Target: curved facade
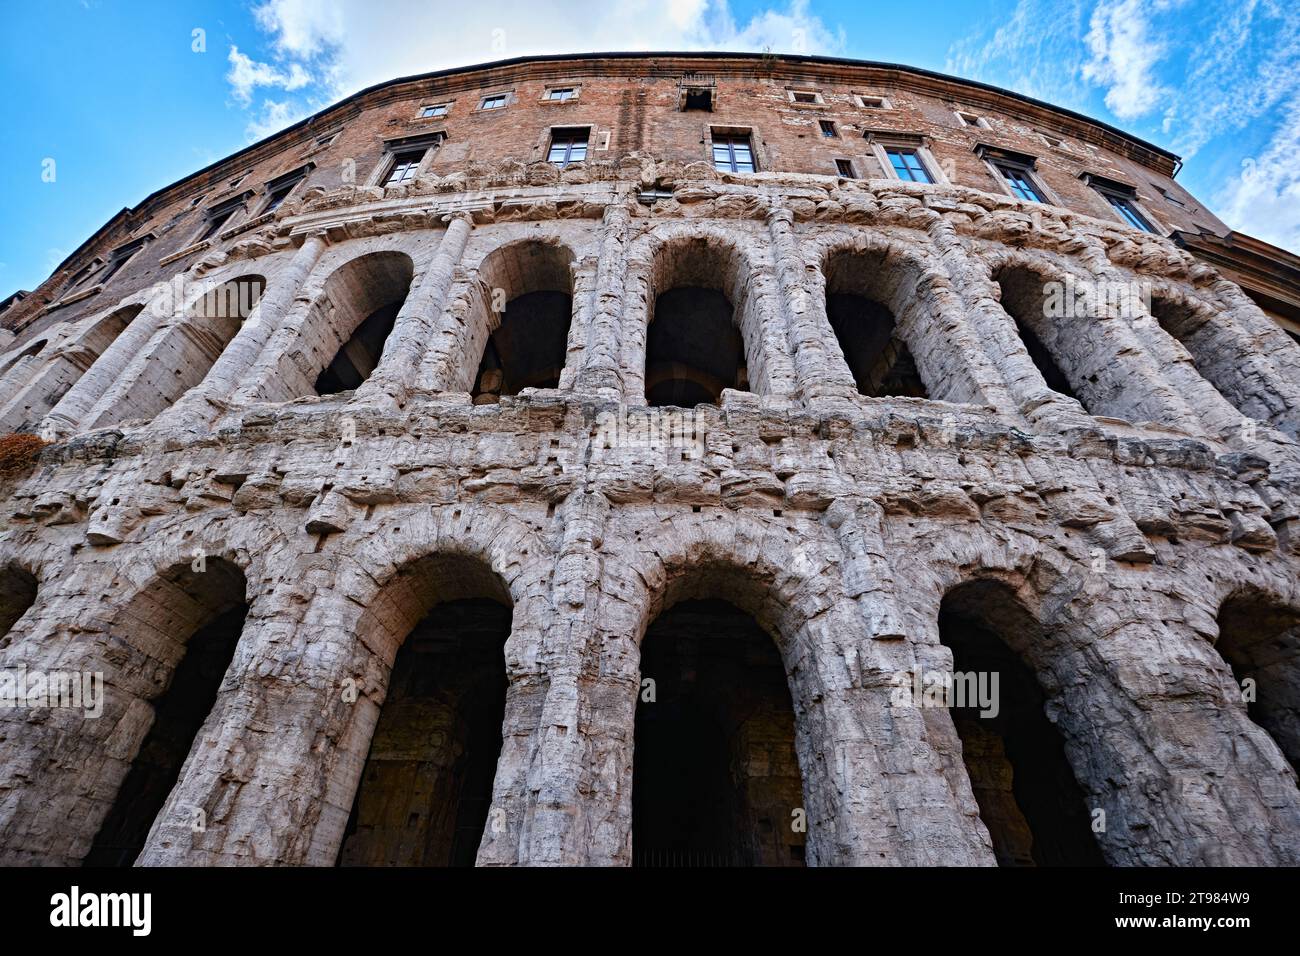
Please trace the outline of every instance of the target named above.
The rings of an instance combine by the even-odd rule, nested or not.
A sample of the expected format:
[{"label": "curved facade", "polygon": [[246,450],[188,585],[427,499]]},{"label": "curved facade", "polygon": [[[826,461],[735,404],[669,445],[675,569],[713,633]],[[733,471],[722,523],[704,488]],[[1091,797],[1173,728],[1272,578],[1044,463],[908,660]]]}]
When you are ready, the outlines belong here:
[{"label": "curved facade", "polygon": [[[124,210],[45,283],[1,312],[0,429],[36,432],[52,442],[29,470],[0,480],[0,665],[11,701],[0,710],[0,859],[7,863],[793,865],[1295,864],[1300,861],[1300,347],[1242,289],[1168,236],[1228,232],[1173,180],[1178,158],[1102,124],[994,89],[893,65],[773,56],[611,55],[512,61],[398,81],[368,90]],[[70,678],[103,690],[72,706],[47,692]]]}]

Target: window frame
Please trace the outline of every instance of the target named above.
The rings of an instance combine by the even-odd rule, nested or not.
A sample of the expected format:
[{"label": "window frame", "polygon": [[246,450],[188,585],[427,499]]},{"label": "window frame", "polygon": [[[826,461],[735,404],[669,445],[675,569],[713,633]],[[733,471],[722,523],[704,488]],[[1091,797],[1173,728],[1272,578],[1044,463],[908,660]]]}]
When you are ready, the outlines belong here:
[{"label": "window frame", "polygon": [[[833,160],[836,170],[836,174],[839,178],[854,179],[859,179],[857,172],[852,159],[846,158],[838,157]],[[847,172],[844,171],[847,166]]]},{"label": "window frame", "polygon": [[[904,133],[892,130],[865,130],[863,134],[881,171],[881,177],[923,185],[950,186],[947,176],[929,148],[927,136],[917,133]],[[915,154],[923,170],[929,177],[928,183],[912,179],[903,179],[896,170],[889,155],[890,150],[910,151]]]},{"label": "window frame", "polygon": [[836,139],[841,138],[837,124],[833,120],[823,119],[818,121],[819,128],[822,139]]},{"label": "window frame", "polygon": [[[882,148],[887,161],[886,169],[899,181],[917,183],[924,185],[933,185],[938,184],[935,176],[921,151],[921,147],[897,143],[883,143]],[[893,159],[893,153],[902,156],[909,156],[915,159],[915,165],[924,176],[924,179],[919,179],[914,175],[916,171],[904,158],[903,167],[910,175],[905,179]]]},{"label": "window frame", "polygon": [[230,198],[204,211],[204,219],[191,245],[212,240],[231,224],[237,213],[246,207],[247,200],[253,195],[252,190]]},{"label": "window frame", "polygon": [[[761,171],[755,143],[754,130],[730,127],[710,127],[709,148],[709,159],[715,171],[724,173],[749,175]],[[749,164],[752,168],[748,170],[736,169],[735,148],[738,140],[744,140],[750,157]],[[725,140],[731,168],[723,169],[718,166],[717,151],[719,139]]]},{"label": "window frame", "polygon": [[[542,102],[559,105],[577,102],[581,96],[581,84],[560,84],[552,86],[548,85],[544,89],[541,98]],[[570,92],[570,96],[559,98],[552,96],[553,93],[566,90]]]},{"label": "window frame", "polygon": [[[418,175],[428,154],[428,147],[413,147],[394,152],[389,158],[379,184],[385,188],[398,185],[403,185],[414,180]],[[394,176],[398,171],[399,167],[403,169],[403,173],[400,178],[395,180]],[[410,161],[409,157],[417,157],[414,162]],[[407,157],[405,162],[402,157]]]},{"label": "window frame", "polygon": [[[449,115],[452,105],[452,101],[444,101],[442,102],[425,104],[420,107],[417,113],[417,119],[442,119]],[[440,112],[430,112],[430,111],[442,110]]]},{"label": "window frame", "polygon": [[[786,87],[787,99],[791,105],[804,108],[824,107],[827,105],[822,92],[818,89],[803,87]],[[810,96],[812,100],[802,100],[797,97]]]},{"label": "window frame", "polygon": [[[585,162],[592,148],[591,141],[593,127],[589,125],[551,127],[546,148],[546,161],[562,170],[572,163]],[[557,140],[569,133],[565,153],[565,158],[562,163],[558,163],[551,157],[557,146]],[[582,133],[582,156],[578,158],[571,158],[573,147],[577,142],[577,133]]]},{"label": "window frame", "polygon": [[[512,91],[504,91],[481,95],[475,113],[495,113],[507,109],[511,103],[512,99]],[[488,102],[497,100],[501,100],[500,106],[487,106]]]},{"label": "window frame", "polygon": [[[1022,202],[1030,202],[1067,208],[1047,185],[1039,174],[1036,167],[1037,158],[1031,155],[1020,153],[985,143],[977,143],[974,149],[1003,193],[1008,196]],[[1028,184],[1037,198],[1028,198],[1013,188],[1012,180],[1007,174],[1008,170],[1015,173]]]},{"label": "window frame", "polygon": [[[269,180],[262,187],[266,197],[259,210],[258,215],[264,215],[272,212],[284,203],[308,177],[315,168],[315,163],[311,162]],[[274,201],[274,194],[286,186],[288,187],[278,202]]]},{"label": "window frame", "polygon": [[1165,229],[1149,212],[1141,202],[1136,187],[1126,183],[1104,177],[1086,171],[1078,177],[1106,202],[1108,213],[1126,226],[1148,234],[1159,236],[1165,235]]},{"label": "window frame", "polygon": [[861,109],[880,110],[890,110],[894,108],[891,100],[886,96],[875,94],[868,94],[854,93],[855,103],[857,107]]}]

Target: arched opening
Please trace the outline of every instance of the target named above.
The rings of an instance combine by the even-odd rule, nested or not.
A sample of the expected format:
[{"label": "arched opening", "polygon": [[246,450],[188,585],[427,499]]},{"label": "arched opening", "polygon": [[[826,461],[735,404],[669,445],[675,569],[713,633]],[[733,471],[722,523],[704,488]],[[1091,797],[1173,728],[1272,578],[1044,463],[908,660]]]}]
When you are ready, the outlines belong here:
[{"label": "arched opening", "polygon": [[511,629],[512,609],[509,594],[491,569],[465,557],[433,556],[409,564],[386,589],[383,604],[394,615],[384,639],[401,644],[394,657],[388,685],[338,857],[341,866],[472,866],[490,816],[492,789],[501,746],[507,684],[503,650]]},{"label": "arched opening", "polygon": [[699,237],[661,247],[655,258],[651,287],[654,298],[646,340],[645,387],[647,405],[688,407],[718,403],[723,389],[749,390],[749,382],[743,338],[739,327],[748,306],[746,265],[738,251]]},{"label": "arched opening", "polygon": [[315,394],[323,396],[355,389],[370,376],[382,357],[384,346],[409,291],[413,276],[413,263],[409,256],[398,252],[378,252],[361,256],[340,267],[325,283],[324,292],[314,305],[312,319],[308,324],[310,352],[316,357],[333,356],[319,373],[314,384]]},{"label": "arched opening", "polygon": [[265,287],[265,278],[260,275],[245,275],[220,284],[208,290],[188,310],[185,321],[167,331],[143,369],[139,378],[117,406],[104,409],[88,427],[102,427],[129,419],[150,419],[173,404],[191,388],[199,384],[257,306]]},{"label": "arched opening", "polygon": [[1263,383],[1256,379],[1253,385],[1240,365],[1244,357],[1235,336],[1211,309],[1184,298],[1156,293],[1151,298],[1150,311],[1162,330],[1181,343],[1190,355],[1194,369],[1231,404],[1245,415],[1269,422],[1277,412],[1277,406],[1271,408],[1266,399],[1257,394]]},{"label": "arched opening", "polygon": [[25,359],[34,357],[40,353],[49,342],[45,339],[40,339],[25,348],[10,360],[5,365],[0,371],[0,375],[6,374]]},{"label": "arched opening", "polygon": [[472,393],[475,404],[494,404],[500,397],[518,394],[524,388],[557,388],[565,364],[572,311],[572,253],[562,245],[531,241],[515,243],[495,251],[485,259],[479,270],[482,314],[488,318],[482,327],[490,330],[475,377]]},{"label": "arched opening", "polygon": [[794,712],[784,666],[773,639],[749,615],[723,600],[684,600],[660,614],[647,630],[641,648],[641,689],[635,719],[633,794],[633,863],[638,866],[803,866],[805,833],[795,826],[796,812],[803,807],[801,776],[795,748]]},{"label": "arched opening", "polygon": [[[1049,389],[1083,404],[1083,400],[1076,392],[1070,377],[1058,362],[1058,357],[1071,353],[1070,331],[1064,321],[1048,319],[1049,279],[1036,271],[1019,266],[1003,266],[993,276],[1000,289],[1002,307],[1012,319],[1029,356]],[[1077,341],[1072,348],[1077,352]]]},{"label": "arched opening", "polygon": [[1025,648],[1042,644],[1041,628],[1004,584],[979,580],[954,588],[943,600],[939,616],[940,639],[953,653],[954,683],[978,688],[982,680],[985,693],[955,695],[949,712],[962,743],[963,758],[982,819],[992,840],[995,857],[1001,866],[1072,866],[1105,865],[1091,829],[1091,818],[1084,797],[1066,757],[1062,737],[1045,713],[1045,696],[1034,672],[1023,658]]},{"label": "arched opening", "polygon": [[139,736],[115,798],[83,863],[87,866],[130,866],[139,854],[156,819],[171,792],[213,706],[233,656],[248,610],[245,575],[237,566],[223,559],[207,558],[199,571],[190,564],[174,565],[140,594],[112,624],[112,632],[128,640],[133,658],[121,672],[119,691],[148,703],[153,720],[138,727]]},{"label": "arched opening", "polygon": [[5,646],[7,634],[34,603],[37,595],[37,578],[17,563],[11,562],[0,567],[0,646]]},{"label": "arched opening", "polygon": [[1243,692],[1249,717],[1271,735],[1292,767],[1300,774],[1300,610],[1259,594],[1239,593],[1228,598],[1222,605],[1218,616],[1219,636],[1215,646],[1232,671]]},{"label": "arched opening", "polygon": [[[888,263],[886,251],[841,252],[830,257],[825,266],[827,316],[861,395],[872,397],[903,396],[924,398],[928,396],[912,355],[897,330],[894,312],[888,303],[898,302],[900,273],[908,271]],[[911,295],[917,294],[913,282]]]}]

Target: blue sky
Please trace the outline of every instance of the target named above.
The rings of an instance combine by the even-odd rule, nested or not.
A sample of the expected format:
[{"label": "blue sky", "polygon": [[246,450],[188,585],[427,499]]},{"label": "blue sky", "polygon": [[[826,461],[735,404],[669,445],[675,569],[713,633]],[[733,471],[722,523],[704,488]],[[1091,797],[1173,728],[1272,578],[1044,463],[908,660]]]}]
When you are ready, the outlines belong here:
[{"label": "blue sky", "polygon": [[46,0],[6,7],[0,52],[6,149],[0,151],[0,295],[34,286],[113,214],[151,192],[362,87],[396,76],[523,54],[626,49],[737,49],[806,52],[906,63],[1001,85],[1102,119],[1185,156],[1180,181],[1234,227],[1300,253],[1300,4],[1293,0],[924,0],[910,3],[874,3],[857,0],[489,0],[459,4],[414,0],[237,0],[185,3],[156,0]]}]

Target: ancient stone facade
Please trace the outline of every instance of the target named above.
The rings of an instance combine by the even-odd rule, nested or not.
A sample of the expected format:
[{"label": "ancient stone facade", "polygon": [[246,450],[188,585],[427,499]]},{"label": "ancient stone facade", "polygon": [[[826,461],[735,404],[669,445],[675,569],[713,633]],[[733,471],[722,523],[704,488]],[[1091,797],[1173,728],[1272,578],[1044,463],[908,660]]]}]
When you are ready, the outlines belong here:
[{"label": "ancient stone facade", "polygon": [[[999,91],[903,68],[796,57],[546,57],[404,80],[370,90],[161,192],[114,220],[39,289],[9,305],[0,369],[0,425],[51,440],[33,465],[0,481],[0,668],[11,698],[0,711],[0,860],[8,864],[595,864],[1294,864],[1300,861],[1300,348],[1236,285],[1162,235],[1173,230],[1227,232],[1172,180],[1176,158],[1098,123]],[[988,712],[916,691],[952,671],[999,681]],[[60,675],[103,677],[100,713],[33,689]],[[1097,183],[1129,200],[1153,232],[1126,223]],[[1045,202],[1018,197],[1001,169],[1024,173]],[[934,182],[901,179],[907,154]]]}]

